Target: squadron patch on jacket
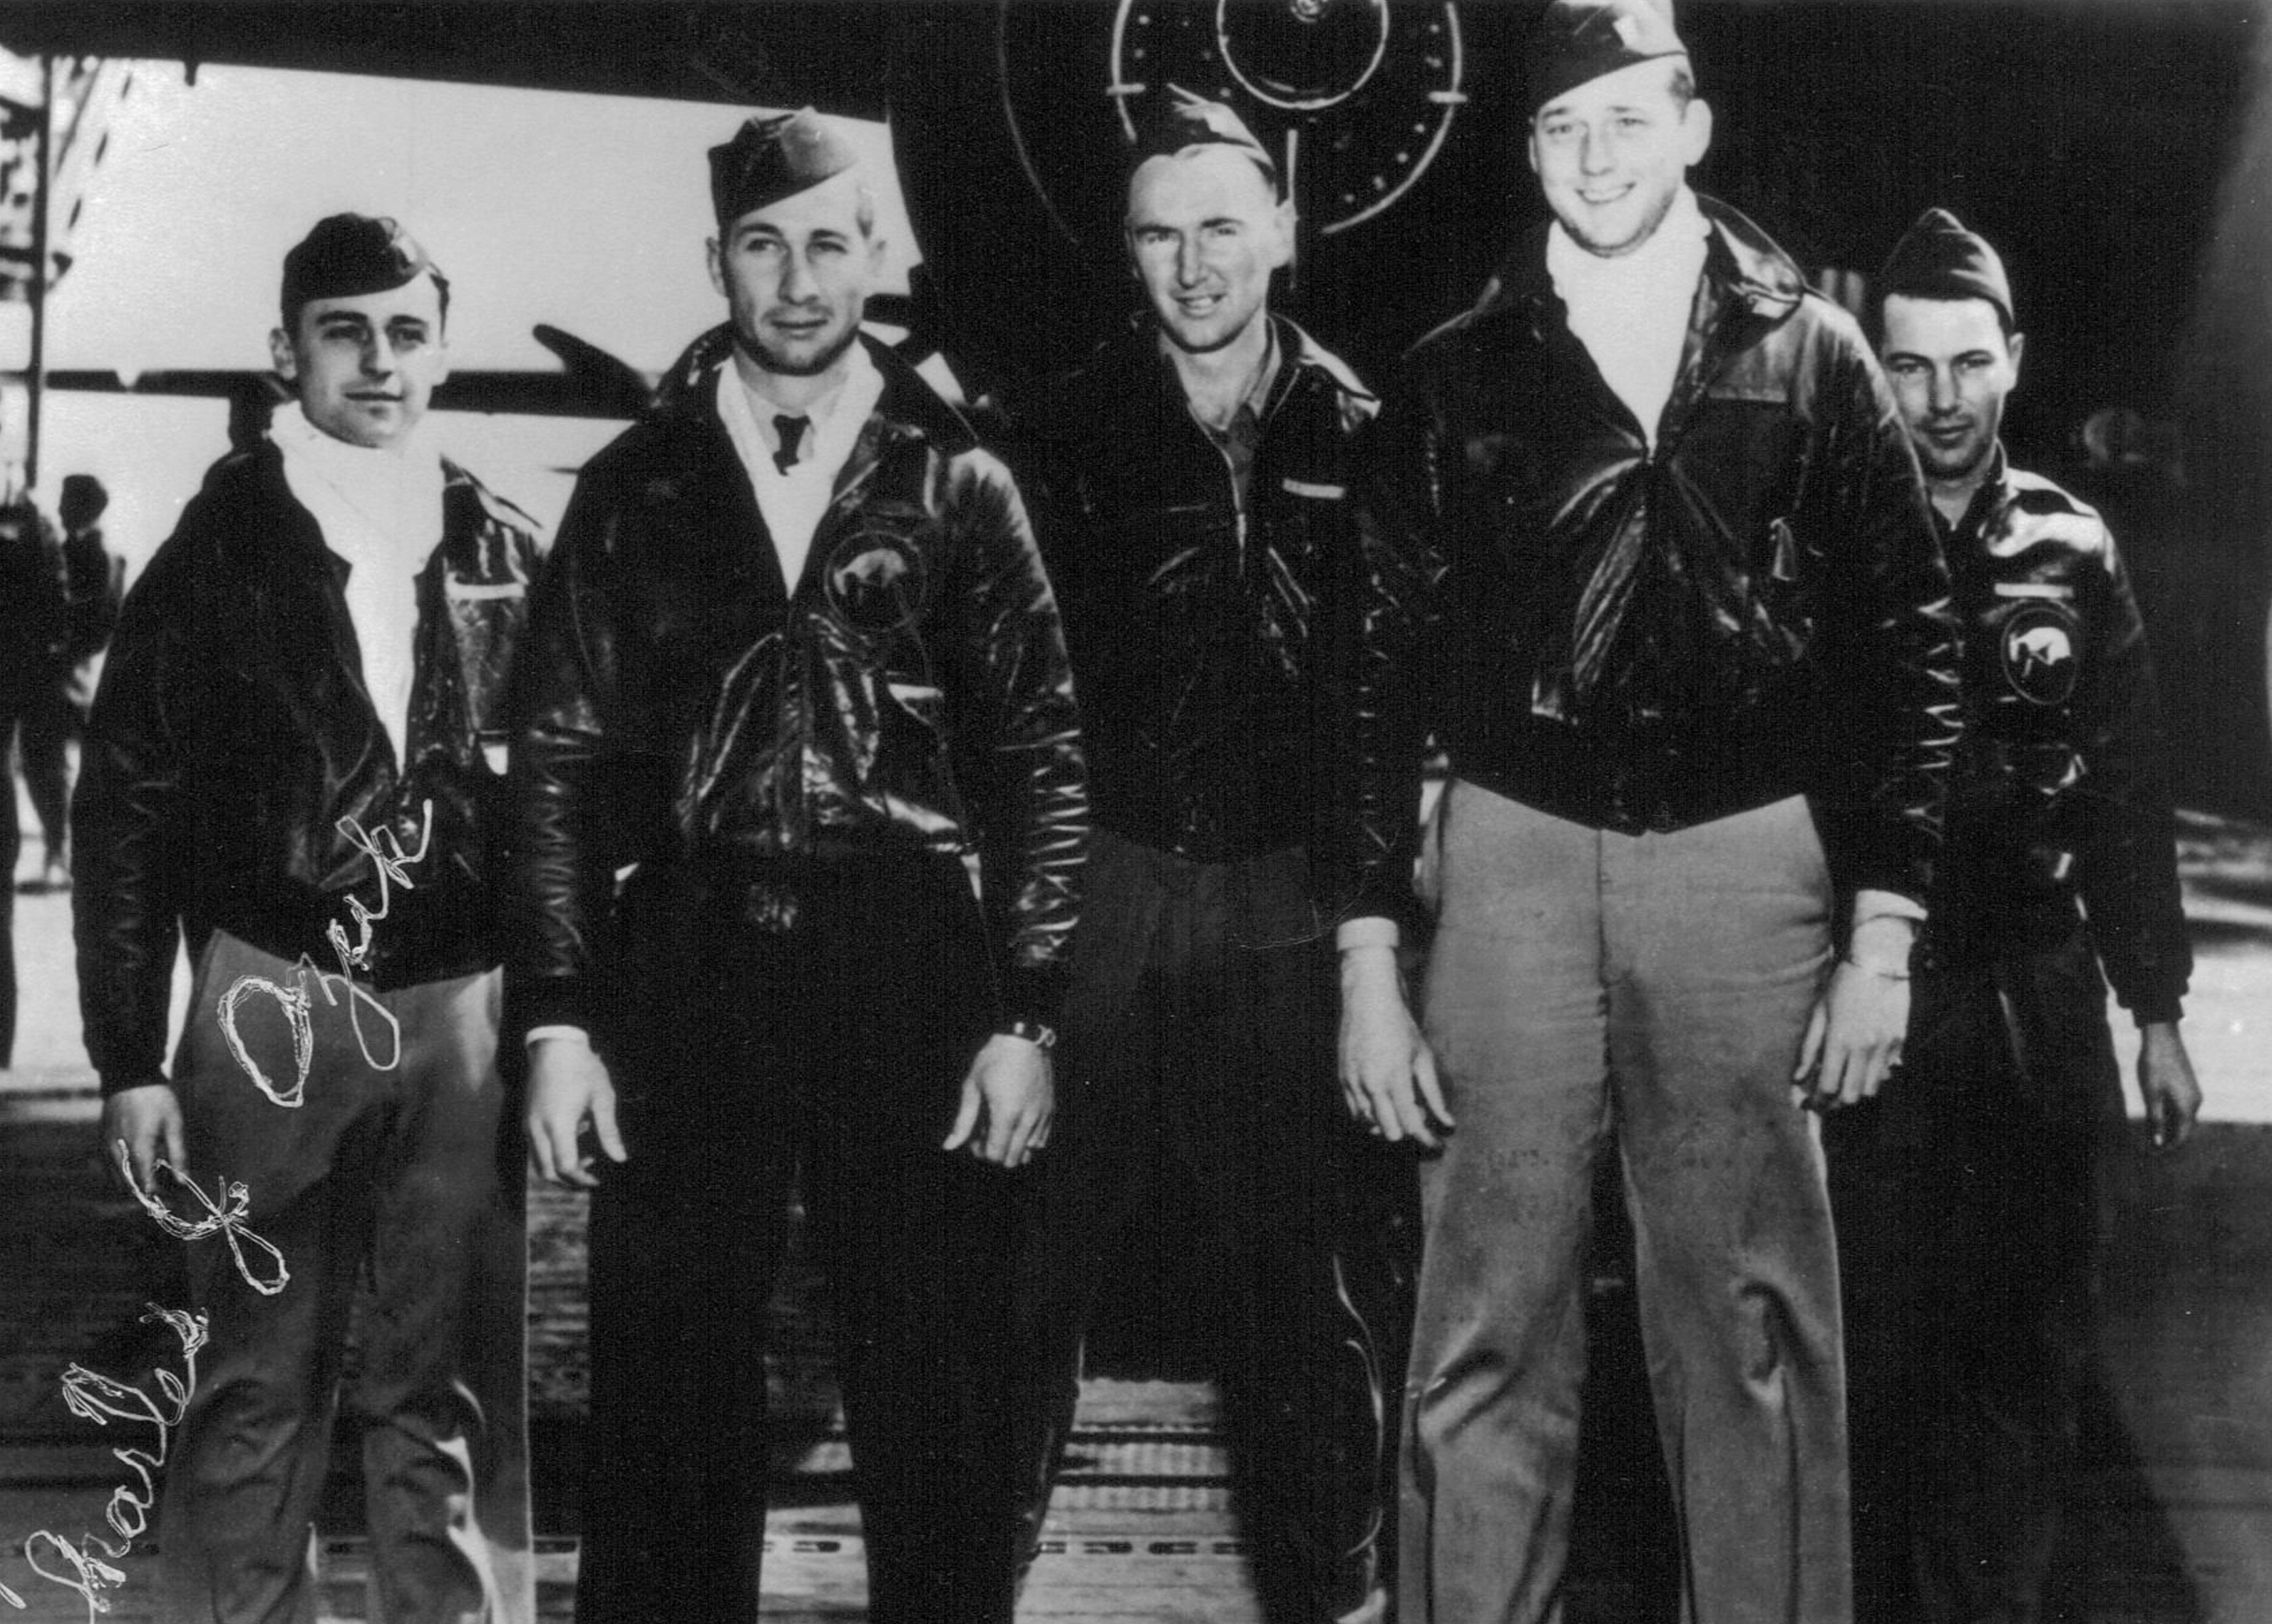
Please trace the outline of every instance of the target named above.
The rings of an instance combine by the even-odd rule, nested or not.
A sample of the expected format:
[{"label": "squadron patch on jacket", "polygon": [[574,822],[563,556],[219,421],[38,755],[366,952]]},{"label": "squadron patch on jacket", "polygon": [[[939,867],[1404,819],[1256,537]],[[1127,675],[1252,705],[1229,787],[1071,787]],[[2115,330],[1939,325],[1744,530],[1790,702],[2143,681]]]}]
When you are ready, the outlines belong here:
[{"label": "squadron patch on jacket", "polygon": [[2019,609],[2006,621],[2000,637],[2001,664],[2011,690],[2031,703],[2049,706],[2065,703],[2073,693],[2080,674],[2079,624],[2072,611],[2054,601],[2033,600]]},{"label": "squadron patch on jacket", "polygon": [[873,635],[898,630],[912,623],[923,609],[929,586],[926,562],[908,538],[887,530],[868,526],[846,536],[833,548],[823,573],[824,591],[837,617],[848,627]]}]

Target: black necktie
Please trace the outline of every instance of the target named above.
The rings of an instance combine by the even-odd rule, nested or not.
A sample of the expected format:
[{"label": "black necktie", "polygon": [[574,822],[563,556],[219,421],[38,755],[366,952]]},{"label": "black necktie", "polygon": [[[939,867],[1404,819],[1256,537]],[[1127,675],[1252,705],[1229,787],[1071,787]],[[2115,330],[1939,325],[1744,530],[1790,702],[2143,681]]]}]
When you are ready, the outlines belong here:
[{"label": "black necktie", "polygon": [[786,475],[798,458],[798,451],[803,435],[809,425],[809,419],[803,416],[777,415],[773,420],[781,447],[774,458],[778,471]]}]

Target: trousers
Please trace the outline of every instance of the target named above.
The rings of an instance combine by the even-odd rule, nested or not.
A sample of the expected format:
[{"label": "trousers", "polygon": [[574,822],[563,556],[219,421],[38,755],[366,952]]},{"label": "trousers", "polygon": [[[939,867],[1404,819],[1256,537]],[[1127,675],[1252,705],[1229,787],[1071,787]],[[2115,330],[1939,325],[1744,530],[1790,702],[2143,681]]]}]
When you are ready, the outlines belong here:
[{"label": "trousers", "polygon": [[2012,948],[1991,963],[1918,971],[1902,1067],[1877,1099],[1833,1118],[1826,1131],[1846,1295],[1858,1617],[1867,1624],[2033,1624],[2043,1617],[2064,1511],[2079,1464],[2081,1397],[2089,1369],[2099,1236],[2098,1148],[2121,1121],[2120,1085],[2096,959],[2073,902],[2034,910]]},{"label": "trousers", "polygon": [[1138,1225],[1175,1203],[1199,1249],[1188,1272],[1200,1312],[1214,1321],[1243,1517],[1254,1534],[1267,1617],[1333,1619],[1360,1605],[1379,1579],[1388,1534],[1396,1383],[1409,1315],[1417,1195],[1410,1160],[1370,1141],[1350,1121],[1334,1075],[1337,993],[1329,939],[1310,904],[1305,857],[1298,848],[1226,863],[1194,863],[1101,831],[1092,840],[1072,999],[1065,1122],[1043,1159],[1043,1207],[1029,1212],[1020,1293],[1020,1341],[1034,1389],[1021,1404],[1027,1539],[1037,1535],[1074,1408],[1084,1329],[1102,1282],[1112,1278]]},{"label": "trousers", "polygon": [[863,1533],[872,1624],[1009,1624],[1013,1585],[1006,1348],[1013,1173],[944,1150],[963,1078],[995,1019],[983,921],[960,864],[925,853],[901,860],[867,857],[661,876],[632,896],[626,1017],[608,1062],[617,1080],[629,1160],[603,1166],[589,1218],[591,1419],[584,1467],[577,1618],[584,1624],[747,1624],[759,1613],[768,1457],[765,1326],[797,1193],[835,1317],[835,1360]]},{"label": "trousers", "polygon": [[1424,1248],[1406,1404],[1400,1618],[1407,1624],[1520,1624],[1556,1617],[1567,1548],[1585,1348],[1582,1289],[1594,1166],[1614,1129],[1636,1240],[1637,1300],[1652,1395],[1679,1530],[1685,1616],[1698,1624],[1842,1624],[1850,1613],[1845,1426],[1835,1249],[1814,1121],[1793,1103],[1791,1080],[1805,1022],[1830,958],[1830,890],[1805,804],[1796,799],[1687,830],[1632,838],[1579,826],[1454,779],[1441,803],[1424,856],[1424,890],[1439,902],[1439,925],[1425,979],[1423,1019],[1457,1125],[1440,1157],[1422,1165]]},{"label": "trousers", "polygon": [[[347,1400],[363,1424],[362,1461],[371,1550],[373,1616],[397,1624],[527,1624],[535,1616],[526,1441],[524,1221],[518,1153],[500,1178],[497,972],[363,995],[352,1020],[345,990],[330,1004],[309,979],[311,1052],[301,1104],[280,1105],[261,1090],[231,1049],[218,1011],[223,995],[247,978],[289,991],[302,983],[295,965],[217,931],[203,948],[176,1062],[190,1172],[210,1195],[225,1180],[249,1188],[248,1227],[280,1251],[289,1279],[273,1295],[254,1285],[276,1278],[265,1255],[247,1248],[245,1270],[219,1236],[186,1243],[192,1305],[208,1314],[211,1330],[161,1491],[160,1617],[169,1624],[314,1624],[318,1606],[314,1535],[358,1284],[370,1288]],[[247,1057],[280,1093],[297,1076],[293,1035],[278,1000],[256,995],[239,1004],[235,1029]],[[398,1024],[399,1054],[374,1007]]]}]

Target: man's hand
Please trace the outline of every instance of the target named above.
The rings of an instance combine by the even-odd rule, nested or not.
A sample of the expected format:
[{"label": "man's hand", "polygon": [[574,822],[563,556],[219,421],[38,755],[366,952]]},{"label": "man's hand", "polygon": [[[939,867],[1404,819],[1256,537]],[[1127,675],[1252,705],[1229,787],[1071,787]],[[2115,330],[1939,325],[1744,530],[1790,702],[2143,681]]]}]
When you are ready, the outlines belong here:
[{"label": "man's hand", "polygon": [[1439,1135],[1454,1128],[1440,1087],[1433,1054],[1405,1003],[1393,947],[1370,944],[1348,948],[1341,955],[1342,1009],[1339,1040],[1339,1076],[1351,1114],[1388,1142],[1410,1138],[1432,1150],[1440,1144]]},{"label": "man's hand", "polygon": [[980,1049],[964,1079],[959,1111],[941,1149],[950,1151],[968,1146],[974,1156],[1013,1169],[1023,1166],[1047,1143],[1054,1114],[1054,1085],[1050,1051],[1028,1039],[998,1032]]},{"label": "man's hand", "polygon": [[2176,1022],[2147,1024],[2141,1026],[2137,1078],[2153,1144],[2156,1149],[2171,1149],[2183,1144],[2191,1133],[2202,1102],[2202,1094]]},{"label": "man's hand", "polygon": [[532,1166],[539,1176],[559,1184],[589,1188],[598,1183],[589,1159],[579,1156],[578,1138],[585,1120],[592,1121],[602,1150],[609,1159],[620,1163],[628,1158],[617,1120],[617,1096],[605,1065],[587,1042],[572,1037],[546,1037],[531,1045],[526,1121]]},{"label": "man's hand", "polygon": [[122,1139],[125,1142],[134,1180],[144,1193],[154,1194],[155,1161],[161,1157],[177,1172],[186,1173],[183,1116],[178,1097],[172,1086],[161,1083],[126,1089],[104,1099],[100,1122],[103,1160],[115,1166],[111,1147]]},{"label": "man's hand", "polygon": [[1909,956],[1916,928],[1910,920],[1880,915],[1857,925],[1847,957],[1838,964],[1809,1017],[1794,1078],[1812,1108],[1826,1110],[1873,1098],[1901,1061],[1910,1012]]}]

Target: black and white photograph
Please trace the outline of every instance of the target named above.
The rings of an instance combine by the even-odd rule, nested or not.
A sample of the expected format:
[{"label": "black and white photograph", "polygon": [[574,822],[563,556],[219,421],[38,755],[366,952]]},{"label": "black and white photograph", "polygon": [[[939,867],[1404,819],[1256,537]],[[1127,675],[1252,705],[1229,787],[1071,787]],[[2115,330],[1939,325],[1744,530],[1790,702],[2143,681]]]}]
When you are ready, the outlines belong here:
[{"label": "black and white photograph", "polygon": [[2231,0],[18,0],[0,7],[0,1621],[93,1624],[2260,1624],[2272,1620],[2272,9]]}]

